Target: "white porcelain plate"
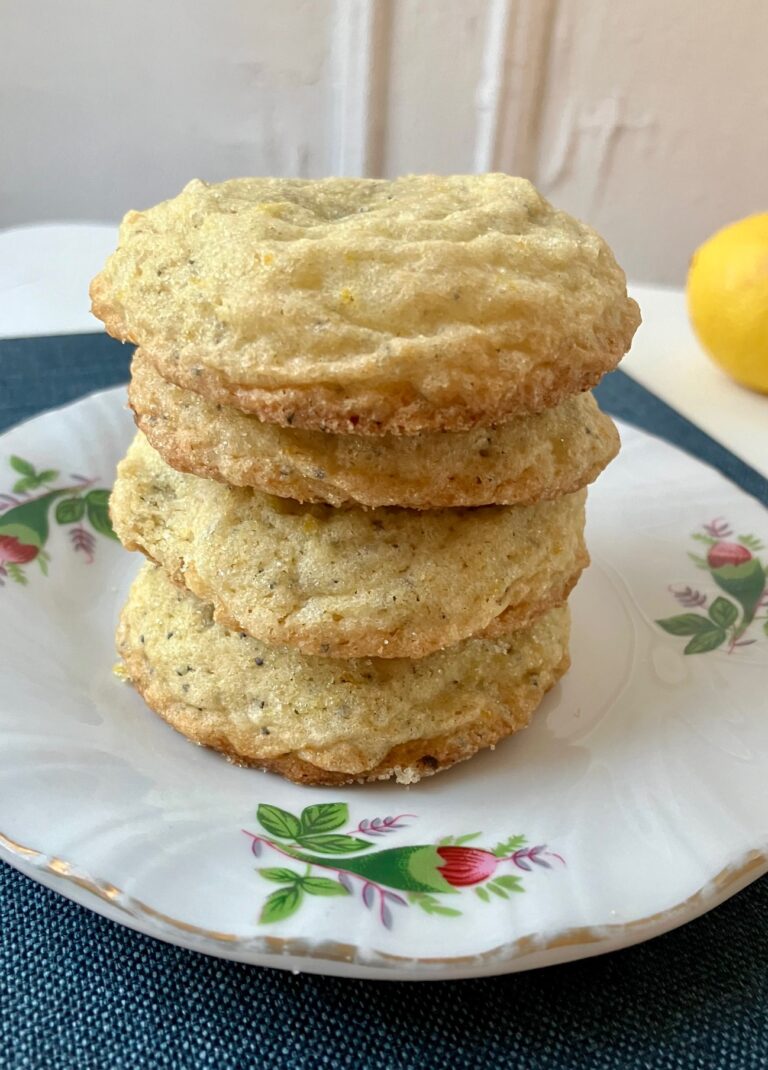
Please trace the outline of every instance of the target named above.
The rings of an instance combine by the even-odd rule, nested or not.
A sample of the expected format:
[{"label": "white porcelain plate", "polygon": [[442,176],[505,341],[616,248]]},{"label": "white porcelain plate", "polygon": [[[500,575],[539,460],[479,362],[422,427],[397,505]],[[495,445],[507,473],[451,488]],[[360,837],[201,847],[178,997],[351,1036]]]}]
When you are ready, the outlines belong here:
[{"label": "white porcelain plate", "polygon": [[704,912],[768,869],[768,600],[765,568],[768,515],[763,507],[712,470],[659,440],[623,426],[623,452],[590,492],[588,536],[593,562],[573,597],[573,669],[545,701],[529,730],[462,765],[413,787],[302,788],[258,771],[239,769],[172,732],[114,672],[113,635],[119,609],[139,562],[109,537],[105,492],[133,431],[119,388],[32,420],[0,438],[0,856],[35,879],[122,924],[182,946],[247,962],[323,973],[402,979],[461,977],[514,971],[596,954],[654,936]]}]

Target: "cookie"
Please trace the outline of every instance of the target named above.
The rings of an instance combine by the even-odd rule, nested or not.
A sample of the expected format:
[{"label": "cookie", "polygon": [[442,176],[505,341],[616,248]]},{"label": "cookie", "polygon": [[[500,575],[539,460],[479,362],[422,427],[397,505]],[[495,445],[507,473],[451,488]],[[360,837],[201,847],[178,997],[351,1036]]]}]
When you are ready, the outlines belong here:
[{"label": "cookie", "polygon": [[605,242],[590,228],[554,208],[526,180],[502,174],[454,176],[414,175],[392,181],[361,179],[237,179],[213,185],[194,180],[178,196],[143,212],[129,212],[122,223],[118,248],[91,286],[93,310],[113,336],[142,346],[163,377],[214,402],[231,405],[281,425],[369,435],[467,429],[506,421],[510,416],[551,407],[570,395],[590,388],[625,354],[640,320],[636,303],[627,297],[625,277]]},{"label": "cookie", "polygon": [[465,758],[526,726],[545,693],[568,668],[568,609],[554,609],[510,638],[472,639],[418,661],[309,657],[289,648],[275,648],[228,630],[215,622],[209,605],[175,587],[162,570],[146,565],[132,587],[118,630],[118,649],[127,673],[150,707],[190,740],[218,749],[236,762],[275,771],[292,780],[309,784],[336,784],[392,778],[409,784]]},{"label": "cookie", "polygon": [[171,469],[139,433],[120,465],[110,505],[115,532],[127,548],[140,550],[213,607],[218,621],[270,643],[294,645],[305,653],[333,656],[421,657],[483,630],[510,606],[550,606],[588,561],[583,540],[585,491],[529,506],[491,506],[480,509],[416,511],[392,508],[369,510],[302,504],[242,488],[234,488]]},{"label": "cookie", "polygon": [[618,452],[619,438],[614,424],[598,407],[590,393],[579,394],[542,413],[516,417],[493,429],[477,429],[467,432],[436,432],[415,436],[383,436],[336,435],[269,424],[230,406],[215,405],[198,394],[165,381],[139,349],[133,359],[129,399],[139,427],[168,464],[179,470],[305,502],[324,502],[336,506],[355,503],[371,508],[393,505],[419,509],[528,503],[569,494],[591,482]]}]

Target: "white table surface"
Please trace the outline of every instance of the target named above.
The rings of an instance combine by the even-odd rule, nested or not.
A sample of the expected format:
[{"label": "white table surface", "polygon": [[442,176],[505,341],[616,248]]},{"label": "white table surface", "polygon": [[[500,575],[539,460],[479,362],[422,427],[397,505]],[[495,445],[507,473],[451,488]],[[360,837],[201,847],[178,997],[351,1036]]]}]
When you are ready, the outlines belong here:
[{"label": "white table surface", "polygon": [[[690,328],[682,291],[642,285],[630,285],[643,313],[643,323],[638,331],[631,351],[622,364],[622,369],[768,478],[768,396],[751,393],[729,380],[705,357]],[[9,337],[101,331],[103,326],[90,315],[87,290],[89,281],[116,243],[117,226],[68,223],[14,228],[0,232],[0,337]]]}]

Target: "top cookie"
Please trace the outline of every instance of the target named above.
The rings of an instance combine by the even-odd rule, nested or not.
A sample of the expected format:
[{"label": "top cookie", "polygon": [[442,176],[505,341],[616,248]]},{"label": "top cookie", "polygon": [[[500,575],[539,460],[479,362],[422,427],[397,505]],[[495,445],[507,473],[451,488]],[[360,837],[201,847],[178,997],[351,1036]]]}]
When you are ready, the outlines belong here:
[{"label": "top cookie", "polygon": [[114,336],[140,344],[164,376],[176,384],[280,424],[337,432],[414,434],[427,430],[463,430],[550,407],[569,395],[592,387],[625,353],[640,319],[636,303],[627,297],[625,277],[605,242],[594,231],[550,205],[528,181],[501,174],[442,177],[421,174],[390,181],[351,179],[237,179],[215,185],[192,181],[178,197],[143,212],[129,212],[121,225],[119,247],[90,286],[94,312]]}]

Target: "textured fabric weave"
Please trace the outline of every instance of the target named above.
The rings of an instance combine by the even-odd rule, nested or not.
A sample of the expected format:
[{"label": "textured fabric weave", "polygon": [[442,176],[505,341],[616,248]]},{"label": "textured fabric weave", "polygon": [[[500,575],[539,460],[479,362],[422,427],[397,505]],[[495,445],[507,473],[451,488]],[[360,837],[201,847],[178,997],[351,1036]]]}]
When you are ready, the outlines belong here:
[{"label": "textured fabric weave", "polygon": [[633,1068],[660,1070],[758,1070],[768,1064],[768,883],[764,879],[698,921],[655,941],[607,956],[529,973],[484,980],[420,984],[360,981],[291,974],[212,959],[160,943],[112,924],[0,865],[2,945],[0,952],[0,1064],[7,1068],[199,1068],[222,1070],[249,1067],[324,1068],[475,1068],[520,1067],[529,1070]]},{"label": "textured fabric weave", "polygon": [[[195,1068],[225,1070],[253,1067],[307,1068],[473,1068],[520,1067],[529,1070],[561,1070],[618,1068],[759,1070],[768,1064],[768,877],[701,919],[650,943],[602,957],[535,972],[485,980],[415,985],[300,976],[216,960],[157,942],[102,919],[0,864],[0,1066],[3,1070],[77,1068]],[[126,379],[130,351],[99,335],[0,342],[0,429],[56,404]],[[673,441],[715,465],[764,502],[768,502],[768,483],[621,373],[613,373],[600,388],[601,403],[609,411]]]}]

